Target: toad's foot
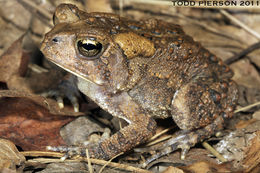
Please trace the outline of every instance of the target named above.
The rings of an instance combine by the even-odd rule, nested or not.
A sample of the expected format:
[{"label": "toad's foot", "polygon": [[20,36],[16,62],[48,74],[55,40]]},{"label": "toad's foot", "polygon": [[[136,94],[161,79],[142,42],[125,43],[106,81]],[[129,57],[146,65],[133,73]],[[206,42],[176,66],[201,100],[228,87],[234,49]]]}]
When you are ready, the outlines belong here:
[{"label": "toad's foot", "polygon": [[191,147],[192,147],[199,142],[200,142],[208,138],[213,135],[219,130],[223,128],[224,121],[224,117],[220,116],[211,124],[210,124],[203,128],[193,131],[186,131],[184,130],[177,133],[177,137],[171,138],[160,147],[161,151],[160,151],[146,160],[146,162],[142,164],[143,169],[144,168],[150,163],[161,157],[179,149],[181,149],[181,159],[183,160]]},{"label": "toad's foot", "polygon": [[75,146],[60,146],[56,147],[48,146],[45,148],[50,151],[61,152],[61,153],[65,153],[61,159],[63,161],[69,158],[76,156],[86,157],[88,155],[86,154],[88,151],[88,154],[92,159],[94,155],[94,158],[104,159],[106,158],[98,157],[103,155],[102,149],[101,151],[99,147],[95,147]]},{"label": "toad's foot", "polygon": [[[146,141],[154,134],[156,127],[156,122],[151,118],[147,116],[141,114],[136,118],[141,118],[136,122],[134,122],[123,128],[119,131],[110,137],[100,141],[97,145],[84,147],[79,146],[79,147],[75,146],[69,147],[47,147],[48,150],[60,152],[64,152],[66,153],[64,157],[62,158],[63,160],[69,157],[72,157],[78,155],[85,157],[87,156],[86,150],[89,154],[90,159],[91,158],[92,158],[108,160],[117,155],[123,152],[129,151],[131,149],[137,145]],[[144,127],[142,128],[139,127]]]},{"label": "toad's foot", "polygon": [[79,107],[78,98],[80,98],[80,94],[78,89],[74,81],[75,80],[73,76],[70,75],[70,76],[62,80],[58,85],[58,86],[45,92],[41,93],[42,96],[47,97],[54,97],[57,101],[58,104],[61,109],[64,108],[64,101],[63,103],[64,98],[67,98],[71,103],[73,107],[75,112],[79,112]]},{"label": "toad's foot", "polygon": [[[96,138],[91,138],[90,136],[90,140],[86,141],[82,143],[82,146],[61,146],[55,147],[51,146],[47,146],[46,149],[50,151],[60,152],[65,153],[63,157],[60,159],[64,161],[65,160],[68,158],[70,158],[77,155],[84,156],[82,157],[86,156],[86,150],[90,147],[89,152],[96,152],[96,150],[94,146],[97,146],[99,142],[106,140],[110,137],[111,133],[110,129],[109,128],[105,128],[104,132],[101,137],[98,138],[98,142]],[[93,155],[92,153],[91,155]]]},{"label": "toad's foot", "polygon": [[[50,151],[60,152],[65,153],[61,159],[63,161],[69,158],[71,158],[75,156],[87,157],[89,155],[90,158],[94,158],[103,159],[107,160],[108,159],[103,156],[105,156],[103,151],[101,147],[99,145],[97,146],[91,146],[87,147],[83,146],[61,146],[55,147],[49,146],[48,145],[46,149]],[[88,151],[88,155],[87,153]]]}]

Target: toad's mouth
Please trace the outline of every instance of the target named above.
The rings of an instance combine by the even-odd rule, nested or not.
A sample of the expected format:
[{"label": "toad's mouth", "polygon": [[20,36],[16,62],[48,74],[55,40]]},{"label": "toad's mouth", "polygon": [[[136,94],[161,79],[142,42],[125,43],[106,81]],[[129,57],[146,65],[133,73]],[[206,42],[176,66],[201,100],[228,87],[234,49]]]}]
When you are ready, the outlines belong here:
[{"label": "toad's mouth", "polygon": [[68,68],[63,65],[61,65],[51,59],[47,59],[49,60],[56,65],[69,72],[76,76],[81,78],[89,82],[97,85],[102,85],[99,83],[97,83],[91,80],[85,76],[79,73],[77,73],[73,71],[72,71]]},{"label": "toad's mouth", "polygon": [[49,47],[46,41],[44,40],[42,43],[41,47],[40,49],[43,54],[44,54],[47,59],[56,65],[65,70],[76,76],[93,84],[95,84],[100,86],[104,83],[102,81],[98,80],[97,81],[93,80],[92,80],[87,76],[79,72],[74,71],[70,69],[70,68],[63,64],[62,66],[60,63],[59,63],[55,61],[55,59],[51,53],[50,55],[52,56],[46,56],[49,55],[48,49],[47,48]]}]

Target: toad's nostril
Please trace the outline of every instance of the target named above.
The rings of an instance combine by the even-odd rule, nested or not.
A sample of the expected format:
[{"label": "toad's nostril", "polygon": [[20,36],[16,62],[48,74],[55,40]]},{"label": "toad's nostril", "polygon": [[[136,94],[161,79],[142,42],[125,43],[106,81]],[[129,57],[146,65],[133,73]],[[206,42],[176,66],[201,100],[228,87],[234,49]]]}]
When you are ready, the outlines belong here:
[{"label": "toad's nostril", "polygon": [[51,40],[55,43],[56,43],[60,42],[61,38],[59,37],[55,37]]}]

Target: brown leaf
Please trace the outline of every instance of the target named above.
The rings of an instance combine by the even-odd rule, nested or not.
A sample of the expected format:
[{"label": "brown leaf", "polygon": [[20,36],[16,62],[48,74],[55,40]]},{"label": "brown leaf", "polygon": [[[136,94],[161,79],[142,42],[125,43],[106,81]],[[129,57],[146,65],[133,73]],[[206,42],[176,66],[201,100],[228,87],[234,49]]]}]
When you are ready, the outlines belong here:
[{"label": "brown leaf", "polygon": [[1,57],[0,60],[1,67],[0,70],[0,81],[4,82],[8,82],[13,76],[22,76],[25,74],[29,60],[29,56],[23,51],[22,46],[24,35],[22,35],[19,39],[15,41]]},{"label": "brown leaf", "polygon": [[244,168],[246,168],[245,171],[246,172],[250,172],[250,171],[258,166],[259,166],[260,162],[260,130],[253,134],[255,134],[255,136],[251,141],[250,140],[251,144],[248,148],[246,148],[244,152],[246,155],[242,162]]},{"label": "brown leaf", "polygon": [[36,56],[37,48],[33,47],[33,43],[30,43],[31,37],[27,34],[22,36],[12,44],[4,54],[0,58],[0,82],[5,82],[8,88],[14,90],[22,91],[32,93],[42,92],[56,85],[59,81],[58,79],[62,78],[62,72],[56,69],[47,70],[41,67],[44,71],[39,72],[35,70],[37,64],[29,64],[29,60],[35,61],[41,57]]},{"label": "brown leaf", "polygon": [[235,125],[236,129],[241,129],[245,128],[251,124],[252,124],[258,120],[254,119],[251,119],[249,120],[242,120],[240,121]]},{"label": "brown leaf", "polygon": [[164,163],[178,165],[191,165],[200,161],[206,161],[210,163],[215,164],[217,163],[215,159],[208,157],[209,152],[207,150],[203,149],[192,148],[187,154],[185,160],[181,160],[180,153],[181,152],[175,152],[168,154],[170,155],[164,156],[162,157],[153,162],[148,166],[151,167],[154,165],[160,165],[157,163]]},{"label": "brown leaf", "polygon": [[64,172],[75,172],[88,173],[86,163],[82,162],[64,162],[60,163],[52,163],[48,164],[46,168],[41,172],[43,173],[47,173]]},{"label": "brown leaf", "polygon": [[7,169],[16,170],[16,166],[21,166],[25,161],[25,157],[21,154],[19,153],[17,149],[13,143],[9,141],[4,139],[0,139],[0,172],[1,172],[5,169]]},{"label": "brown leaf", "polygon": [[221,165],[210,163],[212,162],[200,161],[202,162],[198,162],[189,166],[183,167],[180,168],[182,169],[186,172],[200,173],[219,172],[231,172],[230,166],[227,164],[221,164]]},{"label": "brown leaf", "polygon": [[0,136],[4,138],[12,141],[23,149],[26,150],[44,150],[46,146],[50,145],[55,146],[64,144],[64,142],[60,136],[59,133],[60,128],[65,124],[74,119],[73,117],[58,116],[52,115],[55,113],[61,115],[78,115],[83,113],[74,113],[65,109],[60,111],[54,100],[47,99],[43,97],[31,94],[8,90],[0,90],[0,97],[4,97],[0,99],[0,110],[1,114],[0,119]]},{"label": "brown leaf", "polygon": [[97,135],[96,133],[104,132],[104,128],[95,120],[90,117],[82,116],[83,117],[79,117],[75,120],[71,122],[65,126],[60,130],[60,134],[68,146],[69,145],[74,145],[81,144],[88,140],[88,141],[92,142],[99,141],[101,136]]},{"label": "brown leaf", "polygon": [[245,86],[249,88],[255,88],[260,89],[260,76],[258,72],[252,64],[250,64],[249,60],[241,60],[237,62],[231,65],[231,66],[234,71],[234,75],[233,79],[239,84]]},{"label": "brown leaf", "polygon": [[180,169],[175,167],[170,166],[164,171],[162,172],[165,173],[184,173],[184,171]]},{"label": "brown leaf", "polygon": [[254,113],[252,116],[254,119],[259,120],[260,120],[260,111],[259,110],[255,112]]},{"label": "brown leaf", "polygon": [[23,49],[24,40],[26,35],[24,34],[10,46],[6,52],[0,57],[0,81],[6,83],[8,88],[21,91],[32,92],[32,87],[31,89],[30,84],[24,76],[26,74],[29,61],[30,57],[30,53],[27,51]]},{"label": "brown leaf", "polygon": [[[239,170],[239,169],[247,172],[256,167],[260,162],[260,128],[260,121],[258,121],[254,119],[254,120],[250,121],[250,123],[242,123],[237,130],[231,132],[222,139],[215,147],[218,152],[229,161],[233,161],[231,162],[233,169]],[[246,127],[244,126],[247,125]],[[243,127],[242,129],[240,128]]]}]

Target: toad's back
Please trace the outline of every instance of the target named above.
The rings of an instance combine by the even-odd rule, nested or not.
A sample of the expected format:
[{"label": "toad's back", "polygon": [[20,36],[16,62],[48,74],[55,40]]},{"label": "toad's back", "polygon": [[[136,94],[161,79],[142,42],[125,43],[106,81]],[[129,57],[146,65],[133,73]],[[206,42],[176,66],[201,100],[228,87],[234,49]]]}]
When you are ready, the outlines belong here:
[{"label": "toad's back", "polygon": [[[136,34],[142,38],[135,37],[129,41],[129,38],[122,38],[127,41],[118,42],[125,55],[128,60],[128,65],[133,74],[130,78],[127,88],[131,88],[128,93],[137,102],[154,117],[165,118],[171,116],[172,112],[172,104],[174,96],[178,90],[185,85],[193,81],[199,80],[203,83],[208,80],[208,84],[222,80],[231,78],[233,74],[232,70],[226,65],[221,60],[204,48],[197,42],[183,32],[182,28],[178,25],[154,19],[135,21],[124,18],[120,18],[117,16],[107,16],[107,14],[99,13],[94,13],[92,17],[103,22],[103,24],[98,27],[109,28],[108,33],[116,40],[118,36],[124,33],[128,36],[130,32]],[[143,37],[153,43],[150,45],[139,45]],[[135,54],[133,49],[145,49],[143,54]],[[145,54],[147,52],[153,52],[152,54],[146,55]],[[91,19],[87,18],[85,19],[88,21]],[[102,17],[104,14],[107,18]]]},{"label": "toad's back", "polygon": [[[129,93],[133,99],[139,103],[146,110],[155,117],[164,118],[171,116],[171,105],[174,94],[183,86],[193,80],[201,78],[205,81],[207,77],[216,81],[227,78],[231,78],[233,74],[229,67],[223,64],[222,60],[212,54],[189,36],[185,34],[180,26],[175,24],[169,23],[159,20],[153,19],[136,21],[120,17],[116,15],[103,13],[84,13],[80,15],[83,23],[76,33],[84,33],[87,29],[88,34],[101,32],[104,37],[109,37],[119,45],[119,48],[123,50],[124,55],[127,59],[129,69],[132,73],[129,77],[129,81],[124,88],[130,89]],[[142,44],[142,42],[147,42],[151,44]]]}]

